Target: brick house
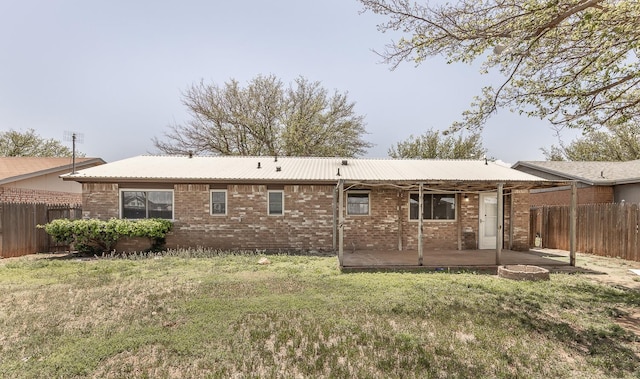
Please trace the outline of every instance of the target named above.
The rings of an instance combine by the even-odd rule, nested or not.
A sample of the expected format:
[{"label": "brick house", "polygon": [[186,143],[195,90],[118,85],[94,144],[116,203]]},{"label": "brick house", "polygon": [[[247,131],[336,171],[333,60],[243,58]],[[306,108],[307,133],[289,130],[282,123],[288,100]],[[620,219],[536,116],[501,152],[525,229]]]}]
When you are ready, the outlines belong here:
[{"label": "brick house", "polygon": [[[577,186],[577,204],[619,203],[623,202],[640,203],[640,160],[623,162],[567,161],[521,161],[514,164],[511,168],[550,180],[556,180],[575,181]],[[531,190],[530,198],[532,206],[552,205],[569,205],[571,193],[570,186],[559,186],[561,187],[536,189]]]},{"label": "brick house", "polygon": [[[77,204],[82,204],[82,187],[79,183],[63,181],[59,176],[72,171],[73,164],[71,157],[0,157],[0,202],[15,203]],[[106,163],[101,158],[76,158],[76,169],[83,169]]]},{"label": "brick house", "polygon": [[[167,247],[206,247],[224,249],[261,249],[349,251],[375,250],[379,251],[493,249],[529,250],[529,189],[554,185],[555,183],[484,160],[408,160],[339,158],[261,157],[139,156],[80,171],[74,175],[63,175],[64,180],[82,182],[83,217],[100,219],[160,217],[174,220],[174,227],[167,239]],[[118,245],[118,249],[141,249],[137,240]]]}]

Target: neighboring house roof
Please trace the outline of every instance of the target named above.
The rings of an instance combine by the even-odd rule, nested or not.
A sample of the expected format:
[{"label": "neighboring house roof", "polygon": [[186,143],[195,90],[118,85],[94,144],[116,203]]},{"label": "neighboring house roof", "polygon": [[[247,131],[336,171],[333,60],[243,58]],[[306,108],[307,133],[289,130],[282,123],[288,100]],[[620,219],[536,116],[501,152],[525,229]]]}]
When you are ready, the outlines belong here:
[{"label": "neighboring house roof", "polygon": [[254,157],[224,156],[164,156],[142,155],[82,170],[73,175],[64,175],[62,179],[83,182],[106,182],[110,181],[145,182],[153,181],[192,182],[321,182],[336,183],[340,179],[351,181],[386,182],[418,182],[422,181],[432,183],[440,181],[455,182],[517,182],[529,187],[538,185],[549,186],[550,181],[491,162],[480,160],[361,159],[355,158],[279,157],[268,156]]},{"label": "neighboring house roof", "polygon": [[563,178],[569,180],[576,180],[591,185],[611,185],[636,183],[640,182],[640,160],[634,160],[623,162],[606,162],[584,161],[520,161],[513,165],[512,168],[529,172],[533,170],[559,178]]},{"label": "neighboring house roof", "polygon": [[[72,158],[68,157],[0,157],[0,185],[27,179],[34,177],[62,171],[72,171]],[[106,163],[100,158],[76,158],[76,170]]]}]

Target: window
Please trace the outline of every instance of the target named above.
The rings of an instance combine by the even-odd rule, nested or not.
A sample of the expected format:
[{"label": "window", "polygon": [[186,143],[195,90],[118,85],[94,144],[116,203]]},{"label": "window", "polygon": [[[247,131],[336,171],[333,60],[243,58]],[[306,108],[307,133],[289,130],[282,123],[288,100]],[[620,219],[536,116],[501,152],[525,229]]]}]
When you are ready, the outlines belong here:
[{"label": "window", "polygon": [[268,215],[283,215],[284,211],[284,191],[268,191]]},{"label": "window", "polygon": [[347,192],[347,215],[369,215],[370,202],[369,201],[369,192]]},{"label": "window", "polygon": [[[423,216],[423,220],[455,220],[455,194],[433,194],[423,194],[423,205],[424,209]],[[409,214],[410,220],[418,220],[419,216],[419,194],[411,193],[409,201]]]},{"label": "window", "polygon": [[132,219],[158,218],[167,219],[173,219],[173,192],[166,190],[123,190],[121,193],[121,218]]},{"label": "window", "polygon": [[226,215],[226,190],[211,190],[211,215]]}]

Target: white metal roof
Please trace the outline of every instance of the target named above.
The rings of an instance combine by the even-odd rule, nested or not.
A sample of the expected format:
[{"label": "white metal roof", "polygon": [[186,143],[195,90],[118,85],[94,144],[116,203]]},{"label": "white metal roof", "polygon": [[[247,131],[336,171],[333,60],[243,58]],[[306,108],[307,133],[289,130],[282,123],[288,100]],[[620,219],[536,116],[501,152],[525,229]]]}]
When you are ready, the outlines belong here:
[{"label": "white metal roof", "polygon": [[64,179],[82,182],[129,181],[143,181],[166,182],[175,181],[278,182],[326,182],[335,183],[340,179],[351,181],[408,182],[463,181],[488,182],[520,182],[541,183],[547,180],[485,160],[436,160],[300,157],[272,157],[267,156],[255,157],[225,156],[176,156],[142,155],[78,171],[75,175],[63,175]]}]

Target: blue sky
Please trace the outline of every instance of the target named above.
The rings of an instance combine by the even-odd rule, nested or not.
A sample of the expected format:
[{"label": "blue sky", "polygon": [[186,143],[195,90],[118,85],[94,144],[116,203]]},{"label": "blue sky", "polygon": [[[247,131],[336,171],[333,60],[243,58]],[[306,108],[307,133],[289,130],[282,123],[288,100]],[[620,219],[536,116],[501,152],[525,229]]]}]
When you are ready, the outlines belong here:
[{"label": "blue sky", "polygon": [[[369,134],[364,138],[375,144],[366,156],[383,158],[392,144],[432,128],[445,129],[456,120],[484,85],[498,83],[501,78],[498,74],[480,75],[478,65],[448,64],[436,57],[417,66],[407,62],[392,72],[372,50],[379,50],[395,36],[378,32],[376,25],[385,19],[370,13],[359,14],[363,7],[355,0],[275,0],[271,1],[139,0],[1,0],[0,5],[0,130],[26,130],[33,127],[43,137],[63,140],[65,131],[76,131],[84,137],[78,148],[87,155],[112,161],[155,151],[150,138],[163,135],[169,124],[188,119],[180,97],[186,87],[201,80],[222,84],[232,78],[244,83],[256,76],[273,74],[287,84],[300,75],[320,83],[331,91],[348,92],[350,100],[356,102],[356,112],[364,116]],[[483,139],[491,157],[514,163],[519,160],[543,160],[541,148],[557,142],[547,121],[516,116],[505,109],[492,117],[483,132]],[[565,142],[569,142],[578,132],[563,133]]]}]

